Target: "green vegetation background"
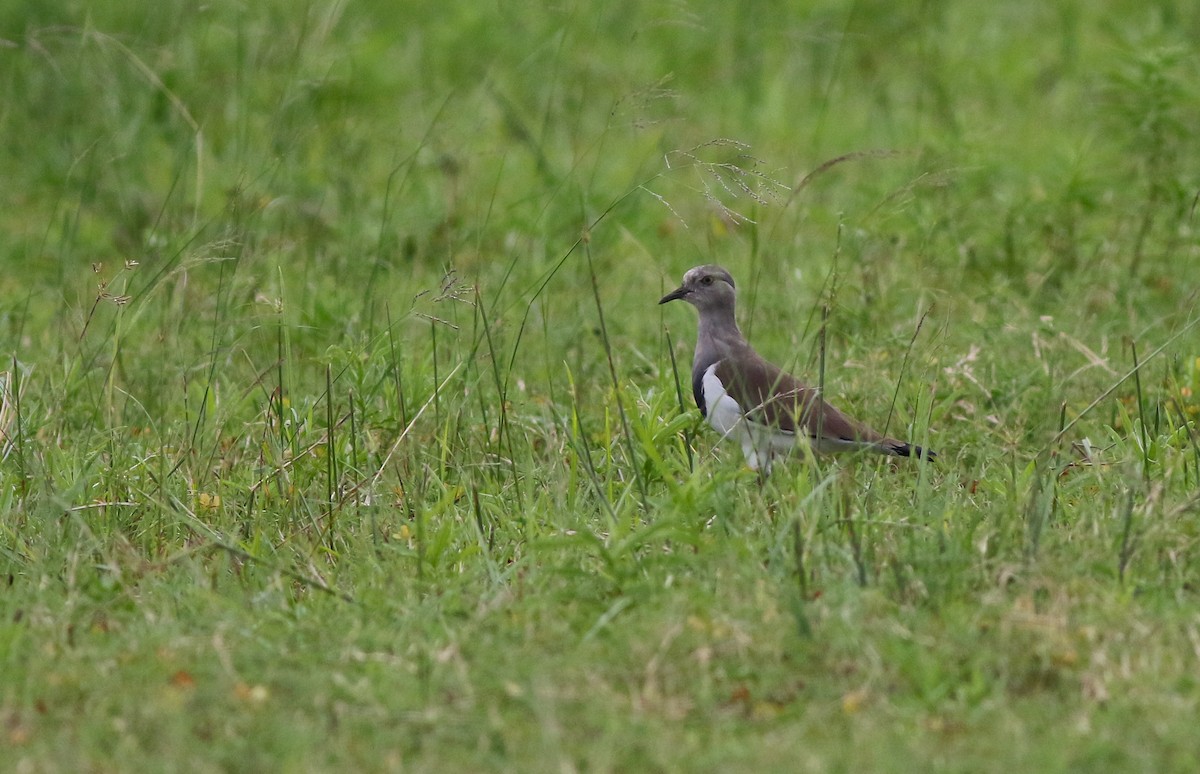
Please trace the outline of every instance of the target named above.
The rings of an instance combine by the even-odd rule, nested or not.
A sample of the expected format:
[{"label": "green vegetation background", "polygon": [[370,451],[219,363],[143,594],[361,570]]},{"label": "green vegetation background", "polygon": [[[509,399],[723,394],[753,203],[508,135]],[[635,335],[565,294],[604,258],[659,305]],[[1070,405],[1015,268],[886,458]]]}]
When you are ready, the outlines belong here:
[{"label": "green vegetation background", "polygon": [[[1200,751],[1200,568],[1198,562],[1200,355],[1197,193],[1200,189],[1200,6],[1190,2],[612,2],[11,2],[0,7],[0,441],[0,769],[17,771],[220,770],[385,770],[1194,771]],[[723,263],[739,281],[742,326],[763,353],[816,381],[846,410],[941,451],[936,465],[847,458],[786,465],[762,484],[700,424],[687,394],[693,311],[654,303],[692,264]]]}]

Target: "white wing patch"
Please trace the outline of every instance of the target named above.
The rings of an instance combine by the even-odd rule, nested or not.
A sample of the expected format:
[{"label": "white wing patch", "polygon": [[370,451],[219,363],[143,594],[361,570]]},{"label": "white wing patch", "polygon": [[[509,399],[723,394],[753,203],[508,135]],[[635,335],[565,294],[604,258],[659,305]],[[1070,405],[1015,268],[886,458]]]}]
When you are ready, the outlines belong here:
[{"label": "white wing patch", "polygon": [[723,436],[729,435],[737,428],[743,417],[743,411],[737,402],[727,394],[723,385],[715,373],[718,363],[714,363],[704,373],[702,377],[702,389],[706,407],[707,422]]}]

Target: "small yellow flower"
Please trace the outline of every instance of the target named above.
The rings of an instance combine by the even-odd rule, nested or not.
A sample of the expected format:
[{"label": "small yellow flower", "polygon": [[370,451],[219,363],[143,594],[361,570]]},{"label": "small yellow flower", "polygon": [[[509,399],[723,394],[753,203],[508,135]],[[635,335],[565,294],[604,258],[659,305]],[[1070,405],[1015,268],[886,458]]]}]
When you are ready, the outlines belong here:
[{"label": "small yellow flower", "polygon": [[859,688],[845,694],[842,698],[842,709],[845,715],[850,715],[857,713],[863,706],[869,697],[868,691],[864,688]]}]

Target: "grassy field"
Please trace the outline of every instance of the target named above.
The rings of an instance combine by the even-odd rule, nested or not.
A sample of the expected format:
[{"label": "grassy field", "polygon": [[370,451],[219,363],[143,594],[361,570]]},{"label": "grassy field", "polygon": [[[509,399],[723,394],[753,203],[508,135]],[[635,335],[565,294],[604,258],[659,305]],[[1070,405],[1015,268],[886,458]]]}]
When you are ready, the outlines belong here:
[{"label": "grassy field", "polygon": [[[1188,2],[833,3],[623,2],[38,2],[18,0],[0,8],[0,444],[0,771],[1195,771],[1200,755],[1200,147],[1200,7]],[[699,420],[688,381],[696,315],[684,305],[655,305],[691,265],[720,262],[738,278],[741,326],[764,355],[817,382],[821,359],[829,398],[853,414],[940,451],[936,463],[845,457],[780,465],[765,484]]]}]

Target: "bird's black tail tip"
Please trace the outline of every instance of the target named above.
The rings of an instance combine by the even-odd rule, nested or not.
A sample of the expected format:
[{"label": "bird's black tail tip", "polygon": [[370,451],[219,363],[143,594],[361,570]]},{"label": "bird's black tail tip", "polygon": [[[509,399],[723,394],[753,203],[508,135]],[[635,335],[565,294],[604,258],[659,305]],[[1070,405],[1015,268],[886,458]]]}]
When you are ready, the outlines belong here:
[{"label": "bird's black tail tip", "polygon": [[935,459],[938,455],[932,450],[924,448],[918,445],[906,443],[898,443],[891,447],[891,451],[895,456],[923,458],[928,461]]}]

